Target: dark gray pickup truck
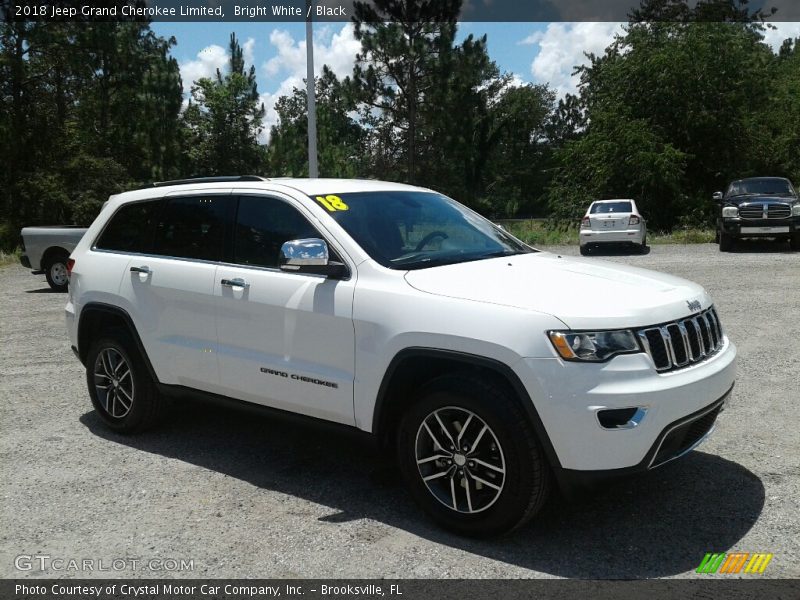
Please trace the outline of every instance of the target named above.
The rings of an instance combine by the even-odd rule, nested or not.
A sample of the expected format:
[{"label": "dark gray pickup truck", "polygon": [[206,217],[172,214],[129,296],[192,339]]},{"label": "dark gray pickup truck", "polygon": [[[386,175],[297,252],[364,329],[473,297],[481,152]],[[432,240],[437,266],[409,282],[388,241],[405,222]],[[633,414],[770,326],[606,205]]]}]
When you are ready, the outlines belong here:
[{"label": "dark gray pickup truck", "polygon": [[755,177],[731,182],[725,193],[720,192],[714,193],[714,199],[719,205],[716,233],[720,251],[726,252],[732,250],[735,240],[750,237],[788,240],[792,250],[800,250],[800,200],[796,191],[788,179],[775,177]]}]

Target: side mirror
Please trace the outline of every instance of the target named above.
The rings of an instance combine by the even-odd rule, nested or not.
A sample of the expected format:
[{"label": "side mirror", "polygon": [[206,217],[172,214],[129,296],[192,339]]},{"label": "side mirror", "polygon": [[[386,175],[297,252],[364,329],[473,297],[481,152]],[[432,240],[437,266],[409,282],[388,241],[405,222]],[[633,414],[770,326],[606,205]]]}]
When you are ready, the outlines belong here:
[{"label": "side mirror", "polygon": [[715,192],[712,197],[714,201],[721,202],[723,199],[723,193],[721,192]]},{"label": "side mirror", "polygon": [[347,270],[344,264],[329,259],[329,250],[325,241],[317,238],[308,238],[288,241],[282,244],[279,257],[279,268],[284,271],[323,275],[332,278],[340,278],[347,274]]}]

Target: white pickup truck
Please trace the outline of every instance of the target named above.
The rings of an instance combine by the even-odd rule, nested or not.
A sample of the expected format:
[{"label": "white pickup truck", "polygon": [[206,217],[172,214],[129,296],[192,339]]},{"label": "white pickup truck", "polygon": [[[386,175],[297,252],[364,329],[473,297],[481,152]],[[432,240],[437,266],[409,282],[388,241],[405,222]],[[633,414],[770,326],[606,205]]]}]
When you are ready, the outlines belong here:
[{"label": "white pickup truck", "polygon": [[40,227],[26,227],[21,230],[21,234],[23,247],[20,261],[23,266],[32,270],[32,274],[44,274],[50,287],[57,291],[66,291],[68,283],[66,264],[69,256],[83,236],[88,228],[76,226],[42,226]]}]

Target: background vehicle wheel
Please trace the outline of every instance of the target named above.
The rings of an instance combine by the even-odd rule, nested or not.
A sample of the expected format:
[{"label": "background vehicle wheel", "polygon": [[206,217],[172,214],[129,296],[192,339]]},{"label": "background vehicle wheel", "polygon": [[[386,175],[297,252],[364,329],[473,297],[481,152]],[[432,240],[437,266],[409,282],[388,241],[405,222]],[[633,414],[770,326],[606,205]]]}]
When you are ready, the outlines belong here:
[{"label": "background vehicle wheel", "polygon": [[122,329],[114,329],[107,332],[90,347],[86,363],[86,374],[90,397],[96,411],[109,428],[122,433],[131,433],[143,430],[150,426],[157,420],[162,402],[145,363],[129,333]]},{"label": "background vehicle wheel", "polygon": [[485,537],[506,533],[527,522],[543,505],[549,494],[552,476],[546,459],[527,417],[511,395],[503,389],[468,374],[461,373],[441,377],[424,386],[402,420],[398,436],[398,455],[401,471],[413,497],[430,516],[445,528],[462,535]]},{"label": "background vehicle wheel", "polygon": [[47,258],[46,262],[43,266],[48,284],[53,290],[61,292],[67,291],[68,281],[66,264],[69,257],[65,252],[51,255]]},{"label": "background vehicle wheel", "polygon": [[647,241],[646,235],[642,238],[642,242],[638,249],[640,254],[646,254],[648,250]]},{"label": "background vehicle wheel", "polygon": [[580,248],[580,254],[584,256],[585,256],[589,255],[590,251],[588,245],[581,245]]},{"label": "background vehicle wheel", "polygon": [[793,233],[790,239],[790,249],[796,251],[800,250],[800,233]]},{"label": "background vehicle wheel", "polygon": [[733,238],[729,235],[728,235],[723,232],[719,233],[719,250],[722,252],[728,252],[732,250],[733,244]]}]

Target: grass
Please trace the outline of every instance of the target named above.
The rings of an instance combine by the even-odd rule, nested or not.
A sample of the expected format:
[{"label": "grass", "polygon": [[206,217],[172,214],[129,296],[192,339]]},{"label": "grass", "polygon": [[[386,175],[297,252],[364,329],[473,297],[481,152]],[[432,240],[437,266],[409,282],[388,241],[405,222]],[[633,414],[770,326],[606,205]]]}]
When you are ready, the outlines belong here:
[{"label": "grass", "polygon": [[[507,230],[515,236],[527,243],[534,246],[565,245],[575,245],[579,243],[578,227],[570,225],[552,225],[548,223],[539,221],[521,221],[504,225]],[[715,230],[705,229],[684,228],[675,230],[671,232],[648,232],[648,244],[656,245],[665,244],[690,244],[713,243],[715,239]]]},{"label": "grass", "polygon": [[9,253],[0,250],[0,266],[7,266],[19,262],[20,250],[21,249],[17,248],[15,250]]}]

